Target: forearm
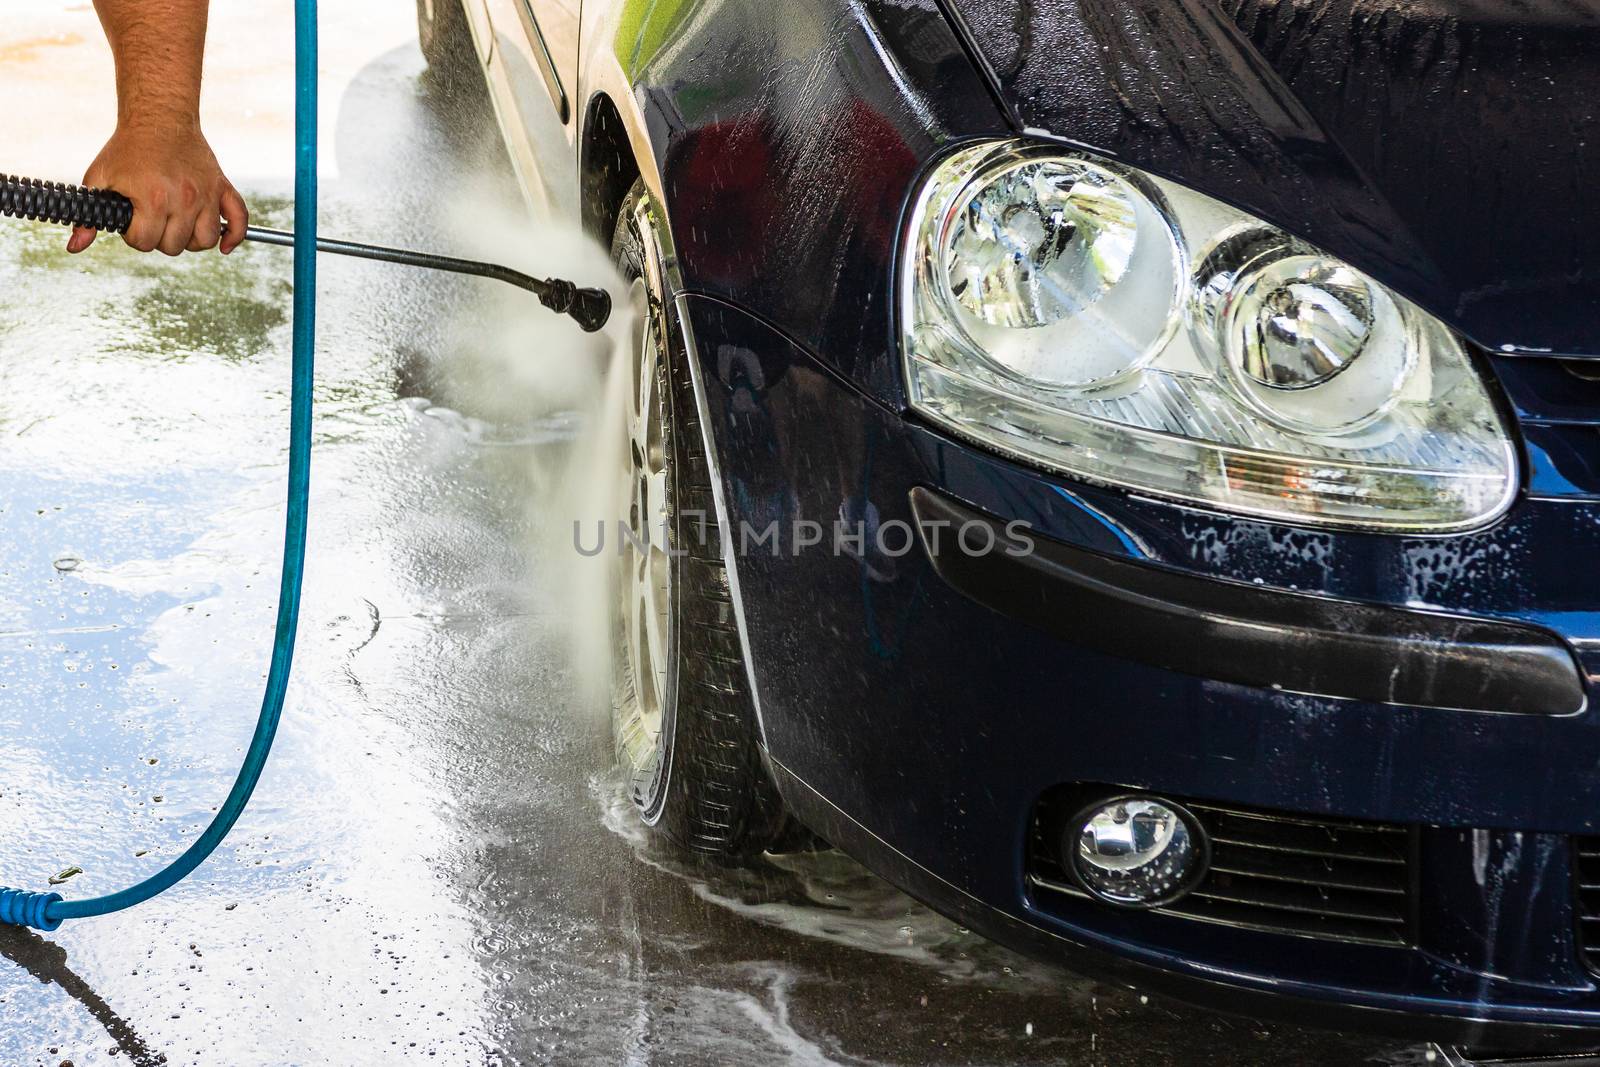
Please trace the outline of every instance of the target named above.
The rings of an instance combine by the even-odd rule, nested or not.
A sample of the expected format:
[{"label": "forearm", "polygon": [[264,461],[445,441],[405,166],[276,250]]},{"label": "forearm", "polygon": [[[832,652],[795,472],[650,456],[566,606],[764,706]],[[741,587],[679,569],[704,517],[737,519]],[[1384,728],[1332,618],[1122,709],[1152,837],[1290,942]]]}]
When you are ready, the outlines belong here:
[{"label": "forearm", "polygon": [[[115,132],[85,173],[84,185],[117,190],[133,202],[133,219],[122,239],[142,252],[158,248],[169,255],[220,247],[227,254],[244,239],[249,209],[222,171],[200,128],[199,101],[209,0],[93,0],[114,55],[119,117]],[[68,251],[81,252],[95,242],[95,231],[79,227],[68,242]]]},{"label": "forearm", "polygon": [[118,127],[128,129],[156,126],[166,129],[198,127],[200,89],[209,0],[93,0],[113,53],[118,101]]}]

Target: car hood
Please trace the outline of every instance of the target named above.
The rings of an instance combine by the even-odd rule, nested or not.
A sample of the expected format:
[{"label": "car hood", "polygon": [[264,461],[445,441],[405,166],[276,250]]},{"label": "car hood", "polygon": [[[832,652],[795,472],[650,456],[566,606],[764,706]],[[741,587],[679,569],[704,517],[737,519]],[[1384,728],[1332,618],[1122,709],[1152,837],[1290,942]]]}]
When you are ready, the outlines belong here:
[{"label": "car hood", "polygon": [[944,0],[969,37],[1020,128],[1046,132],[1154,171],[1244,208],[1337,254],[1420,303],[1486,348],[1600,356],[1600,0]]}]

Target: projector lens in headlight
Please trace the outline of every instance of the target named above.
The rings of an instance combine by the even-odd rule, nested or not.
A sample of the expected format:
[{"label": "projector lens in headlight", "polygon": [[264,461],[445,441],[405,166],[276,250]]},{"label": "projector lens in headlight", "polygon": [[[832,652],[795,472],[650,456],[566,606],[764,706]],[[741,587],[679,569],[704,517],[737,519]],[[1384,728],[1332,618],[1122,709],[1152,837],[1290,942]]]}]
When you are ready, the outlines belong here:
[{"label": "projector lens in headlight", "polygon": [[1350,265],[1251,216],[1180,186],[1105,160],[1032,142],[1004,141],[963,148],[935,168],[910,218],[900,290],[902,337],[911,402],[927,419],[990,447],[1079,478],[1243,513],[1302,523],[1438,532],[1484,525],[1508,508],[1516,487],[1513,446],[1462,343],[1442,323]]},{"label": "projector lens in headlight", "polygon": [[1317,256],[1286,256],[1255,272],[1239,297],[1231,329],[1225,340],[1232,350],[1229,357],[1251,379],[1272,389],[1303,389],[1325,383],[1369,349],[1376,327],[1376,306],[1390,304],[1349,267]]},{"label": "projector lens in headlight", "polygon": [[1290,429],[1311,433],[1348,431],[1377,419],[1399,401],[1424,340],[1411,335],[1396,299],[1378,284],[1347,265],[1268,227],[1255,227],[1222,239],[1196,270],[1191,309],[1198,347],[1219,363],[1241,397],[1262,416]]}]

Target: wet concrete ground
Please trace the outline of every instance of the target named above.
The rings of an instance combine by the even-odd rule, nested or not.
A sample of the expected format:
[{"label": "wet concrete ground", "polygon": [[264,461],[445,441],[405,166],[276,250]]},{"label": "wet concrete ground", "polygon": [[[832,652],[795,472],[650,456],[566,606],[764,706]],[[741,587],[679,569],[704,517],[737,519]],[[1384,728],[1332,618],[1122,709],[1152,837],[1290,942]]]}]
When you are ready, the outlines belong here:
[{"label": "wet concrete ground", "polygon": [[[783,858],[747,870],[699,871],[647,842],[614,782],[602,710],[585,692],[567,640],[566,557],[540,529],[580,428],[581,371],[544,390],[493,359],[507,298],[476,283],[372,264],[324,260],[310,571],[297,664],[280,740],[252,807],[218,855],[183,886],[133,912],[71,924],[50,935],[0,929],[0,1064],[723,1064],[1333,1064],[1423,1062],[1425,1050],[1217,1016],[1071,976],[994,947],[932,914],[834,852]],[[159,869],[205,824],[233,777],[259,703],[277,586],[287,395],[289,255],[248,246],[230,260],[139,258],[107,242],[76,261],[60,253],[64,231],[0,224],[0,873],[7,883],[33,888],[74,867],[61,891],[77,898],[116,889]],[[482,240],[423,209],[468,180],[488,217],[514,217],[517,197],[483,97],[444,99],[422,82],[415,46],[345,42],[342,57],[356,61],[325,99],[326,125],[338,132],[325,187],[324,233],[460,251]],[[286,172],[240,179],[264,222],[288,223]],[[534,366],[559,366],[564,333],[532,332]],[[225,114],[230,81],[214,77],[208,107]],[[16,11],[2,33],[26,36],[30,14]]]}]

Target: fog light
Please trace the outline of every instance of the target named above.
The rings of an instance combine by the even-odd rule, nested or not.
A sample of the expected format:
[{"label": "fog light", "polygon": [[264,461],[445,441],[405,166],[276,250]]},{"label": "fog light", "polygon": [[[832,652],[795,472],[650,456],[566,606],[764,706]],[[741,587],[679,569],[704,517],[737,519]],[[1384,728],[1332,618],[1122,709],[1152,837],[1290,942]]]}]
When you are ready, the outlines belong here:
[{"label": "fog light", "polygon": [[1191,890],[1204,874],[1210,851],[1204,832],[1194,816],[1179,806],[1146,797],[1132,796],[1096,803],[1067,824],[1062,847],[1077,881],[1087,891],[1105,902],[1121,906],[1144,908],[1172,902]]}]

